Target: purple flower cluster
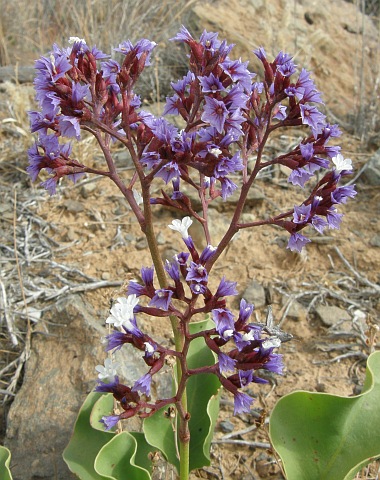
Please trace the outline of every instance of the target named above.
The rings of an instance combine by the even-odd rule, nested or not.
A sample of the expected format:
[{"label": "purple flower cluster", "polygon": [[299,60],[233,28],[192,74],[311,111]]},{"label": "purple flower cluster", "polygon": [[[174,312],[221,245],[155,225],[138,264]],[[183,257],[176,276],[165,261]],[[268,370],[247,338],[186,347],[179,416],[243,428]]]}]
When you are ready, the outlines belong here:
[{"label": "purple flower cluster", "polygon": [[[189,50],[189,72],[171,85],[174,94],[167,98],[163,116],[156,116],[141,109],[141,98],[134,93],[134,87],[145,67],[149,65],[155,43],[145,38],[137,42],[124,41],[114,50],[122,60],[117,61],[78,38],[71,38],[69,48],[61,49],[55,44],[49,55],[36,61],[37,74],[34,82],[39,111],[29,112],[32,131],[39,135],[29,152],[29,174],[34,182],[43,170],[50,176],[41,185],[54,195],[60,179],[66,176],[74,182],[87,172],[109,177],[123,193],[147,236],[155,266],[142,268],[140,281],[129,281],[126,297],[118,298],[106,321],[117,329],[107,337],[107,351],[113,351],[129,343],[142,352],[143,359],[149,370],[131,388],[120,383],[113,365],[99,366],[99,384],[96,391],[111,392],[120,403],[124,413],[103,418],[106,429],[112,428],[119,419],[137,415],[145,417],[168,405],[180,402],[187,378],[198,373],[211,373],[217,376],[224,387],[235,396],[235,413],[249,411],[253,398],[240,390],[248,384],[266,382],[259,375],[260,370],[282,373],[282,356],[273,352],[282,342],[274,335],[266,335],[260,325],[248,322],[255,307],[242,299],[237,317],[227,306],[226,297],[237,295],[236,283],[222,278],[215,292],[209,288],[209,276],[213,264],[239,229],[271,223],[290,233],[288,249],[299,252],[310,240],[299,232],[309,226],[321,233],[327,228],[339,228],[342,216],[336,207],[357,195],[354,186],[339,184],[352,170],[351,160],[343,157],[338,146],[328,144],[342,134],[337,125],[330,125],[319,108],[322,99],[308,71],[297,68],[291,55],[281,51],[271,63],[262,47],[254,51],[262,66],[262,82],[248,68],[248,63],[230,58],[233,46],[219,40],[217,33],[204,31],[198,41],[183,27],[172,40],[184,43]],[[308,199],[287,212],[249,224],[239,223],[248,192],[261,169],[278,164],[289,168],[289,182],[308,191]],[[183,352],[166,348],[139,329],[136,317],[141,313],[154,317],[176,318],[186,352],[191,341],[201,336],[216,356],[216,364],[190,371]],[[174,220],[170,228],[180,233],[186,248],[163,266],[158,259],[153,234],[149,233],[150,203],[164,205],[181,212],[182,220]],[[220,196],[224,201],[238,189],[239,182],[237,207],[230,226],[218,247],[213,247],[208,225],[207,209],[212,201]],[[152,377],[160,371],[170,356],[181,362],[182,378],[176,394],[172,398],[150,402]],[[60,143],[60,137],[81,140],[83,130],[93,135],[105,156],[107,170],[95,170],[73,159],[71,143]],[[294,149],[265,162],[263,152],[271,133],[285,127],[300,127],[306,135]],[[116,141],[125,145],[136,169],[128,187],[124,184],[113,161],[111,145]],[[199,252],[188,232],[192,216],[204,227],[207,246]],[[196,334],[189,334],[189,322],[198,314],[210,316],[213,328]],[[150,198],[152,180],[166,184],[159,197]],[[195,191],[202,205],[202,213],[198,211],[183,185]],[[170,115],[180,116],[184,126],[182,130],[170,121]],[[313,188],[308,185],[317,172],[319,180]],[[142,197],[132,186],[140,182]],[[161,286],[154,284],[155,267]],[[140,208],[140,196],[145,204]]]},{"label": "purple flower cluster", "polygon": [[[166,184],[173,183],[173,192],[151,200],[177,209],[189,215],[195,213],[190,198],[181,191],[181,181],[196,189],[206,204],[219,196],[226,200],[238,187],[234,180],[242,173],[243,183],[251,183],[262,168],[276,164],[282,164],[291,170],[288,181],[303,188],[318,170],[327,169],[340,154],[340,147],[327,145],[330,140],[339,137],[341,133],[337,125],[329,125],[316,105],[324,103],[308,71],[298,69],[289,53],[280,52],[271,63],[262,47],[254,52],[262,64],[264,73],[263,82],[256,81],[256,74],[249,71],[247,62],[229,58],[233,46],[219,40],[217,33],[204,31],[199,40],[195,40],[186,28],[182,27],[180,31],[172,40],[185,43],[189,48],[189,71],[182,79],[171,83],[174,94],[167,98],[164,115],[180,115],[187,126],[181,131],[164,117],[156,117],[141,109],[141,100],[132,90],[144,68],[150,64],[150,57],[156,44],[146,39],[136,42],[124,41],[114,50],[124,58],[120,64],[95,48],[88,47],[83,39],[71,38],[72,47],[61,49],[55,45],[51,54],[36,61],[37,75],[35,81],[36,97],[42,111],[30,112],[31,130],[39,133],[38,141],[29,151],[29,173],[34,181],[43,168],[51,175],[42,185],[53,195],[60,177],[67,176],[75,182],[84,172],[95,172],[70,157],[72,146],[58,144],[58,137],[80,138],[82,129],[99,136],[102,132],[116,140],[124,141],[129,150],[134,145],[135,166],[146,179],[161,178]],[[283,227],[292,234],[287,247],[299,251],[308,240],[298,232],[309,223],[321,233],[325,225],[337,229],[341,215],[337,213],[335,205],[354,195],[354,188],[348,196],[337,185],[341,177],[351,172],[352,168],[332,175],[327,173],[323,196],[318,193],[288,214],[294,219],[285,222],[282,215],[274,218],[273,224]],[[290,126],[303,126],[311,132],[296,148],[267,162],[261,162],[262,151],[271,131]],[[310,212],[306,221],[298,221],[298,209],[310,206]],[[256,155],[255,171],[249,177],[248,160],[252,155]],[[326,198],[327,190],[335,191],[335,197]],[[316,205],[320,196],[324,201]],[[110,171],[100,173],[111,176]]]},{"label": "purple flower cluster", "polygon": [[[144,352],[143,359],[151,369],[136,382],[131,389],[120,384],[117,375],[111,383],[100,381],[96,391],[112,392],[118,401],[120,391],[126,392],[126,396],[122,398],[121,405],[124,411],[120,416],[104,419],[105,426],[114,425],[119,420],[134,415],[145,417],[151,415],[166,402],[173,403],[173,398],[149,404],[152,377],[162,369],[166,357],[179,354],[164,347],[137,328],[135,314],[144,313],[153,317],[172,316],[177,317],[183,330],[188,332],[188,324],[194,314],[210,314],[215,327],[201,333],[207,345],[216,355],[217,361],[214,365],[202,368],[202,373],[213,373],[219,378],[223,386],[234,395],[235,405],[235,414],[249,411],[253,398],[239,390],[251,383],[268,383],[254,373],[258,370],[269,370],[276,373],[282,374],[282,356],[272,351],[282,343],[275,337],[262,337],[262,329],[259,325],[247,323],[255,307],[242,299],[237,320],[226,305],[226,297],[237,295],[236,282],[227,281],[223,276],[214,294],[208,287],[208,273],[204,265],[212,256],[216,249],[209,245],[200,253],[196,249],[192,239],[187,230],[189,223],[185,218],[182,222],[174,221],[172,227],[181,232],[188,252],[182,252],[174,256],[171,262],[166,261],[165,269],[172,282],[165,288],[154,288],[154,267],[144,267],[141,271],[141,284],[135,280],[130,281],[127,290],[127,298],[118,299],[120,306],[113,306],[108,321],[123,330],[116,330],[107,337],[107,350],[119,349],[124,344],[130,344]],[[175,306],[172,300],[180,300],[191,313],[186,315]],[[201,296],[204,306],[198,308],[192,307]],[[186,342],[196,337],[187,333]],[[141,305],[139,301],[145,297],[146,306]],[[123,308],[124,322],[120,314]]]}]

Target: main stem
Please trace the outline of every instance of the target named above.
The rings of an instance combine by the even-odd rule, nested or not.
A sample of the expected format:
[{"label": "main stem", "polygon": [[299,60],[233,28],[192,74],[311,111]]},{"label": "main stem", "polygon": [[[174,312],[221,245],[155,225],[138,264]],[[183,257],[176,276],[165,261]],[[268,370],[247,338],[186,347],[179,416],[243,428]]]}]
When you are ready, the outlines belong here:
[{"label": "main stem", "polygon": [[[156,237],[154,230],[152,214],[150,203],[150,186],[142,181],[142,193],[144,204],[145,230],[145,234],[150,252],[161,289],[167,287],[167,280],[166,275],[158,248]],[[188,480],[189,476],[189,458],[190,436],[189,428],[188,424],[189,420],[187,410],[187,398],[186,389],[184,389],[180,399],[176,405],[179,418],[178,437],[180,461],[180,480]],[[182,352],[184,347],[185,341],[184,332],[181,330],[178,318],[174,316],[170,316],[171,325],[174,336],[175,347],[176,351]],[[178,358],[177,360],[177,384],[181,383],[182,373],[182,367]]]}]

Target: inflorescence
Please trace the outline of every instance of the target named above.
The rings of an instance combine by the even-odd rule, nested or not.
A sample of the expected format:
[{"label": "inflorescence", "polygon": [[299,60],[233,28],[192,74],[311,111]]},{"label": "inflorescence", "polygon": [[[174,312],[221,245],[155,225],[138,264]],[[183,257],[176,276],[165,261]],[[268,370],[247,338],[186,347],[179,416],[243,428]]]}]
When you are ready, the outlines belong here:
[{"label": "inflorescence", "polygon": [[[216,356],[215,365],[191,371],[183,364],[185,378],[198,373],[214,373],[235,398],[235,413],[249,410],[253,398],[240,391],[247,384],[266,382],[254,373],[263,368],[280,374],[282,370],[282,356],[272,352],[281,343],[277,337],[262,337],[262,327],[248,322],[254,308],[242,298],[237,319],[226,305],[226,297],[237,294],[236,283],[222,279],[215,294],[208,287],[208,278],[213,264],[239,229],[266,224],[275,225],[289,231],[288,249],[300,252],[309,239],[300,232],[309,225],[321,234],[327,228],[338,229],[342,218],[336,207],[356,195],[355,186],[339,186],[340,179],[352,172],[352,161],[343,157],[340,147],[329,145],[330,140],[341,136],[338,126],[327,123],[325,116],[316,106],[324,103],[309,73],[304,69],[298,70],[289,54],[280,52],[271,63],[262,47],[254,51],[264,68],[261,82],[248,68],[248,62],[229,58],[233,46],[219,40],[217,33],[204,31],[198,41],[184,28],[171,40],[187,44],[189,51],[189,71],[182,79],[171,83],[174,94],[167,98],[163,116],[157,117],[141,108],[141,98],[133,92],[135,85],[144,68],[149,65],[155,43],[144,38],[135,44],[125,41],[114,49],[122,58],[121,64],[77,37],[70,39],[71,46],[63,50],[55,44],[49,56],[41,57],[36,63],[37,75],[34,83],[40,110],[30,112],[31,130],[39,133],[35,145],[29,149],[29,174],[34,181],[43,169],[50,175],[41,185],[54,195],[60,179],[66,176],[75,182],[85,173],[95,173],[110,177],[124,193],[143,230],[146,226],[145,210],[140,209],[141,201],[165,205],[178,210],[185,218],[173,221],[169,228],[179,231],[187,248],[164,266],[171,283],[163,287],[154,286],[154,267],[141,269],[142,283],[130,281],[126,297],[119,298],[112,308],[107,322],[118,329],[108,337],[107,350],[116,350],[127,342],[140,350],[150,370],[131,387],[120,384],[114,365],[109,362],[98,367],[99,381],[97,391],[112,392],[124,410],[122,414],[104,418],[105,427],[110,428],[120,419],[135,415],[148,416],[165,405],[177,402],[182,385],[172,398],[152,402],[150,398],[152,377],[161,370],[170,356],[180,358],[181,352],[165,348],[140,330],[135,317],[141,312],[154,317],[176,317],[188,343],[200,335]],[[308,191],[306,200],[289,211],[252,223],[238,223],[248,191],[261,169],[278,164],[291,170],[287,181]],[[238,206],[227,234],[217,247],[211,247],[206,215],[195,212],[191,200],[181,188],[183,182],[195,189],[201,200],[204,213],[211,201],[219,197],[224,200],[240,188]],[[81,138],[82,130],[93,133],[103,151],[109,169],[103,171],[92,169],[73,158],[71,143],[60,143],[61,138]],[[293,150],[263,162],[263,150],[272,132],[281,128],[301,126],[306,135]],[[110,153],[111,142],[119,141],[130,151],[136,170],[134,179],[129,187],[122,186]],[[173,188],[157,198],[143,198],[131,188],[138,177],[144,192],[156,178]],[[189,333],[188,324],[197,313],[209,314],[216,327],[195,335]],[[198,252],[188,232],[192,216],[203,225],[207,245],[202,252]],[[168,120],[171,115],[180,116],[185,126],[182,131]],[[312,189],[308,184],[318,171],[318,181]],[[183,303],[183,312],[173,304],[173,299]],[[202,306],[195,307],[199,297],[203,300]],[[240,187],[234,182],[240,177]]]}]

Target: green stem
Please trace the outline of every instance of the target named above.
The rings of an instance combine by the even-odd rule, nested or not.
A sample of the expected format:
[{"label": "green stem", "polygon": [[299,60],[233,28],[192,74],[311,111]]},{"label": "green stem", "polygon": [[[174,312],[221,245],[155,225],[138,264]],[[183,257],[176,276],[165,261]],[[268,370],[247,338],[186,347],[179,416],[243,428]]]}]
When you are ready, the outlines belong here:
[{"label": "green stem", "polygon": [[[153,225],[153,221],[150,203],[150,186],[148,182],[142,182],[142,192],[144,203],[145,234],[150,252],[161,289],[167,287],[167,278],[161,257],[159,252]],[[179,432],[178,436],[180,460],[180,480],[188,480],[189,476],[189,452],[190,434],[188,426],[187,401],[186,389],[184,389],[178,403],[176,404],[179,415]],[[181,330],[178,318],[172,315],[170,320],[174,337],[175,347],[176,351],[182,352],[185,344],[185,335]],[[177,358],[177,384],[181,384],[182,373],[181,360]]]}]

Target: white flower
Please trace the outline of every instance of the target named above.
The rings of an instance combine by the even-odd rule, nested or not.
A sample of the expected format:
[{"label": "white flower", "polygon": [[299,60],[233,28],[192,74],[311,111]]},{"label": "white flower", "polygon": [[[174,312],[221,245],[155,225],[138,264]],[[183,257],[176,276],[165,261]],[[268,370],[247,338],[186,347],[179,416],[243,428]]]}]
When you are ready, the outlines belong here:
[{"label": "white flower", "polygon": [[151,354],[154,353],[155,349],[149,342],[144,342],[145,347],[145,351],[147,354]]},{"label": "white flower", "polygon": [[169,228],[180,233],[181,233],[183,239],[187,239],[189,237],[188,230],[190,226],[191,226],[193,222],[191,218],[188,215],[181,220],[177,219],[173,220],[171,225],[168,225]]},{"label": "white flower", "polygon": [[[244,333],[242,336],[242,340],[245,341],[249,342],[253,340],[255,340],[255,333],[254,329],[251,329],[248,333]],[[249,311],[249,308],[244,309],[247,311]]]},{"label": "white flower", "polygon": [[228,329],[224,331],[222,337],[226,340],[232,337],[234,332],[232,329]]},{"label": "white flower", "polygon": [[143,198],[141,194],[136,190],[134,189],[132,190],[134,198],[138,206],[139,205],[143,203]]},{"label": "white flower", "polygon": [[277,337],[270,337],[262,342],[262,348],[266,349],[273,348],[278,348],[281,344],[281,340]]},{"label": "white flower", "polygon": [[117,363],[113,363],[111,359],[107,358],[104,362],[104,366],[102,365],[98,365],[94,368],[98,373],[98,378],[102,381],[108,383],[114,381],[114,378],[117,374],[117,369],[120,365]]},{"label": "white flower", "polygon": [[353,167],[352,166],[352,160],[347,158],[346,159],[339,153],[338,155],[332,158],[332,162],[334,163],[335,167],[335,168],[338,173],[344,170],[351,171],[352,171]]},{"label": "white flower", "polygon": [[107,318],[106,323],[112,324],[116,327],[120,327],[124,324],[129,330],[132,326],[132,329],[136,329],[131,322],[129,321],[133,319],[133,311],[134,307],[138,304],[139,300],[136,296],[136,294],[132,294],[127,297],[128,298],[122,297],[117,298],[117,302],[113,305],[110,311],[111,315]]},{"label": "white flower", "polygon": [[219,149],[220,148],[215,147],[209,150],[210,153],[217,157],[223,152]]},{"label": "white flower", "polygon": [[73,43],[79,42],[85,44],[86,44],[86,41],[83,39],[78,38],[80,37],[73,36],[71,37],[69,37],[68,43],[71,44],[75,44]]}]

